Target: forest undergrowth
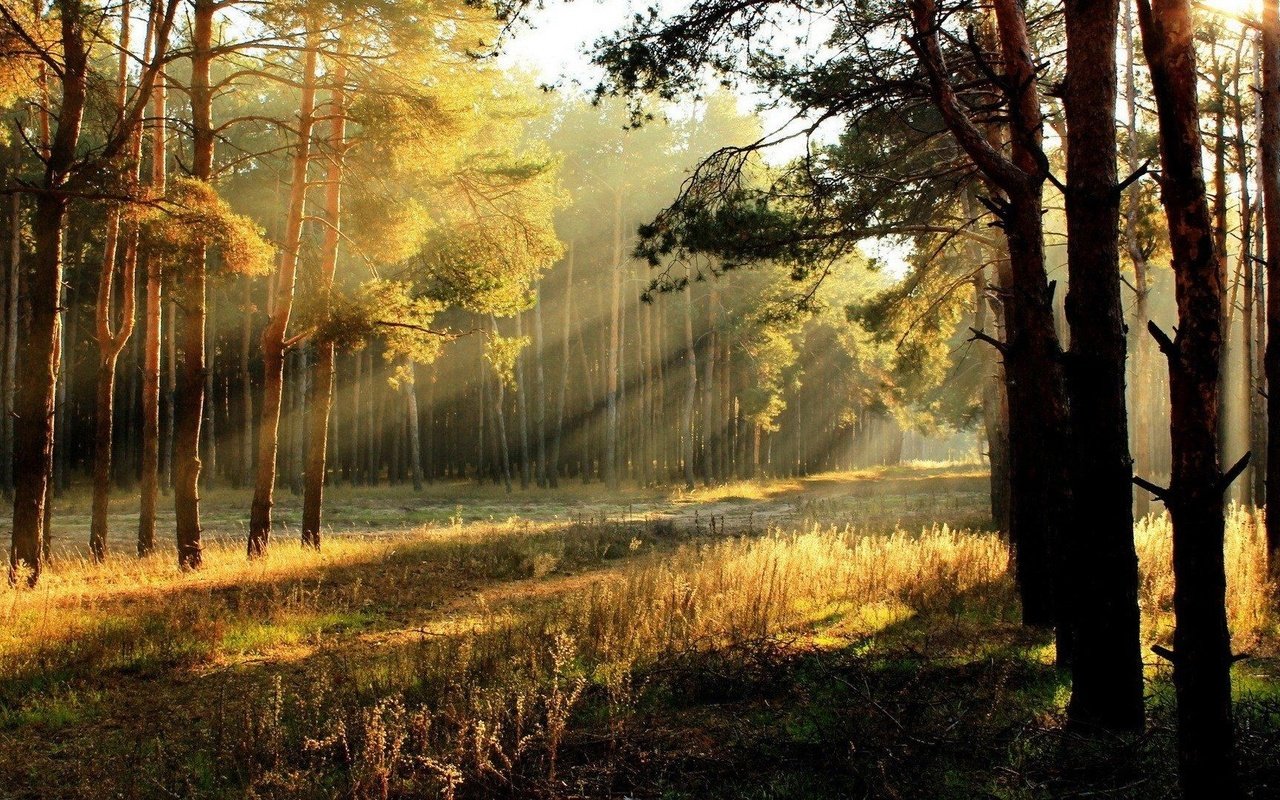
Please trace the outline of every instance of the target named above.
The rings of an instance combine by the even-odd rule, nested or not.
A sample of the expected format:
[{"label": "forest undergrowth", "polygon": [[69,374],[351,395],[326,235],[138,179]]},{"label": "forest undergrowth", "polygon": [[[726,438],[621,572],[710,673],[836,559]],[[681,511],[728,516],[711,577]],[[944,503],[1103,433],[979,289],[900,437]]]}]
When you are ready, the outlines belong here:
[{"label": "forest undergrowth", "polygon": [[[102,566],[63,554],[39,587],[0,593],[0,753],[0,796],[13,797],[872,797],[1165,797],[1176,793],[1168,668],[1148,653],[1150,727],[1142,737],[1095,739],[1064,730],[1065,679],[1053,666],[1051,636],[1020,626],[1004,541],[973,526],[982,496],[944,470],[898,471],[735,485],[675,499],[706,504],[691,519],[648,512],[526,520],[513,511],[503,522],[467,522],[463,515],[396,534],[329,536],[320,554],[279,540],[267,559],[249,562],[235,538],[210,546],[201,573],[178,573],[167,557],[142,560],[115,554]],[[1238,662],[1235,677],[1243,773],[1254,797],[1275,797],[1280,788],[1280,680],[1274,593],[1265,580],[1263,535],[1254,516],[1236,508],[1228,533],[1229,611]],[[1172,602],[1168,521],[1158,516],[1138,524],[1145,641],[1168,642]],[[908,515],[876,514],[881,502]],[[787,515],[767,504],[788,498]]]}]

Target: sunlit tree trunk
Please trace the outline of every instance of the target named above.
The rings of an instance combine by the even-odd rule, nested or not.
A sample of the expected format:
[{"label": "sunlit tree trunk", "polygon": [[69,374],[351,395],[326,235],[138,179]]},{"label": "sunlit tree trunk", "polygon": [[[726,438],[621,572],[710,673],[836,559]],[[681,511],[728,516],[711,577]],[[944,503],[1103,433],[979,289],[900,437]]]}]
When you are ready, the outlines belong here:
[{"label": "sunlit tree trunk", "polygon": [[[1151,409],[1154,399],[1151,395],[1150,340],[1146,330],[1150,315],[1149,309],[1150,281],[1146,254],[1139,239],[1140,188],[1135,183],[1126,194],[1124,232],[1126,249],[1134,272],[1133,290],[1134,296],[1129,326],[1130,339],[1129,348],[1132,363],[1130,392],[1133,422],[1131,426],[1133,467],[1134,474],[1149,477],[1152,469],[1151,440]],[[1131,0],[1124,0],[1125,96],[1127,139],[1125,151],[1127,171],[1133,175],[1140,167],[1138,144],[1137,93],[1135,78],[1135,50]],[[1147,492],[1134,492],[1134,513],[1137,518],[1144,518],[1150,511],[1150,501]]]},{"label": "sunlit tree trunk", "polygon": [[546,387],[544,366],[545,354],[545,342],[542,306],[543,299],[541,283],[539,283],[534,310],[534,322],[536,345],[534,354],[535,366],[535,409],[536,467],[535,473],[537,485],[545,488],[548,483],[546,415]]},{"label": "sunlit tree trunk", "polygon": [[[1253,332],[1255,290],[1254,286],[1255,266],[1252,262],[1254,206],[1251,190],[1245,112],[1241,91],[1243,53],[1237,53],[1233,76],[1234,152],[1237,164],[1237,176],[1240,183],[1239,234],[1240,241],[1238,262],[1241,293],[1241,353],[1238,402],[1244,426],[1246,446],[1250,452],[1260,452],[1258,435],[1259,431],[1257,410],[1254,367],[1255,361],[1255,342]],[[1241,502],[1249,507],[1255,505],[1260,498],[1254,494],[1253,476],[1258,472],[1257,464],[1253,463],[1241,485]]]},{"label": "sunlit tree trunk", "polygon": [[[1164,496],[1173,522],[1174,612],[1173,680],[1177,702],[1179,779],[1184,797],[1240,797],[1236,774],[1231,697],[1231,653],[1225,606],[1224,527],[1223,498],[1229,479],[1221,470],[1217,430],[1220,409],[1219,374],[1222,353],[1224,284],[1205,195],[1198,113],[1194,17],[1188,0],[1139,0],[1139,19],[1157,107],[1161,148],[1162,199],[1168,223],[1178,309],[1178,328],[1173,340],[1151,327],[1169,361],[1173,458],[1171,483]],[[1274,15],[1274,0],[1269,0],[1269,11]]]},{"label": "sunlit tree trunk", "polygon": [[[328,443],[329,417],[333,405],[336,347],[331,339],[316,342],[316,357],[312,382],[312,398],[309,407],[310,416],[309,437],[304,485],[302,540],[305,546],[319,548]],[[333,288],[341,237],[342,183],[344,176],[346,141],[346,65],[339,59],[332,74],[333,84],[328,112],[331,116],[329,136],[324,215],[324,233],[319,281],[319,293],[327,305]]]},{"label": "sunlit tree trunk", "polygon": [[312,131],[315,121],[315,105],[318,35],[309,20],[302,67],[302,87],[297,126],[297,140],[292,161],[290,196],[285,234],[276,277],[277,295],[261,340],[264,365],[264,376],[255,481],[249,529],[248,552],[252,558],[264,555],[268,546],[272,525],[277,453],[284,377],[284,361],[287,350],[286,335],[292,309],[300,251],[301,232],[304,219]]},{"label": "sunlit tree trunk", "polygon": [[377,426],[375,413],[378,381],[372,347],[366,347],[365,352],[367,384],[363,434],[365,439],[364,484],[372,486],[377,484],[379,477],[378,472],[379,466],[377,449],[375,445]]},{"label": "sunlit tree trunk", "polygon": [[622,191],[615,191],[613,215],[613,250],[611,266],[611,291],[608,372],[606,380],[607,404],[606,439],[603,469],[605,481],[610,490],[618,486],[619,403],[619,376],[621,352],[621,328],[622,324],[621,301],[621,290],[623,267]]},{"label": "sunlit tree trunk", "polygon": [[[506,428],[505,389],[505,381],[504,376],[498,375],[493,380],[496,397],[491,405],[495,423],[495,428],[499,450],[501,476],[505,489],[509,494],[512,488],[511,473],[511,461]],[[492,334],[496,337],[500,335],[496,318],[491,314],[490,319]]]},{"label": "sunlit tree trunk", "polygon": [[[206,293],[207,273],[206,254],[203,247],[192,255],[175,287],[175,304],[181,309],[180,362],[176,366],[177,379],[174,403],[173,481],[179,565],[185,569],[196,569],[202,565],[202,548],[199,504],[200,444],[204,412],[206,379]],[[192,111],[193,162],[192,177],[205,182],[211,182],[216,132],[213,127],[211,75],[214,19],[218,4],[209,0],[196,0],[193,19],[191,103]],[[173,326],[180,327],[176,318]]]},{"label": "sunlit tree trunk", "polygon": [[408,468],[414,491],[422,491],[423,479],[419,410],[416,391],[416,363],[410,358],[406,357],[403,361],[403,367],[408,376],[408,380],[403,382],[401,388],[405,398],[405,403],[408,432]]},{"label": "sunlit tree trunk", "polygon": [[[551,488],[557,488],[559,483],[561,450],[570,370],[570,344],[573,328],[574,248],[573,243],[569,241],[566,245],[566,279],[562,317],[561,369],[556,408],[555,432],[547,465],[547,476]],[[588,382],[589,376],[583,375],[584,383]]]},{"label": "sunlit tree trunk", "polygon": [[[145,255],[146,286],[145,291],[142,392],[140,508],[137,536],[137,552],[140,557],[154,552],[160,469],[160,399],[163,293],[163,264],[159,253],[152,251]],[[163,75],[157,79],[152,98],[151,147],[151,185],[154,192],[163,194],[166,186],[167,152],[167,86]]]},{"label": "sunlit tree trunk", "polygon": [[[516,400],[520,439],[520,456],[521,462],[520,479],[521,489],[528,489],[532,478],[531,454],[529,436],[528,389],[529,385],[526,379],[525,360],[527,348],[523,348],[516,358],[515,369],[516,391]],[[517,338],[524,338],[523,313],[517,313],[515,318]]]},{"label": "sunlit tree trunk", "polygon": [[1218,55],[1218,43],[1215,37],[1210,44],[1211,65],[1208,76],[1212,92],[1208,105],[1213,121],[1213,200],[1212,205],[1213,243],[1219,267],[1223,274],[1222,350],[1223,355],[1218,374],[1220,405],[1218,423],[1219,452],[1224,454],[1230,449],[1231,417],[1231,406],[1226,400],[1229,396],[1229,355],[1231,348],[1231,327],[1232,308],[1229,299],[1228,204],[1226,152],[1226,109],[1227,97],[1225,60]]},{"label": "sunlit tree trunk", "polygon": [[715,483],[718,478],[716,459],[718,440],[718,429],[716,423],[716,368],[719,345],[717,327],[717,309],[719,298],[717,286],[713,278],[707,296],[707,331],[704,335],[707,343],[704,353],[701,387],[702,393],[702,428],[701,432],[703,480],[708,485]]}]

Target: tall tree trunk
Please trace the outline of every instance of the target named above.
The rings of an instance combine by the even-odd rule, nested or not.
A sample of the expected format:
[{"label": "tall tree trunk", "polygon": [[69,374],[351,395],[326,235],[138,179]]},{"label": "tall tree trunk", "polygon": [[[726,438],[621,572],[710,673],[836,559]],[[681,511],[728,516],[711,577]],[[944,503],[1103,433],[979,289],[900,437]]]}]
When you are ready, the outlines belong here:
[{"label": "tall tree trunk", "polygon": [[[15,435],[19,317],[19,298],[23,288],[21,279],[23,250],[22,243],[22,200],[20,194],[14,193],[10,199],[10,233],[9,270],[6,277],[4,348],[4,380],[2,390],[3,412],[4,419],[0,422],[0,443],[0,486],[7,498],[12,499],[14,488],[14,439]],[[15,161],[21,163],[20,151]]]},{"label": "tall tree trunk", "polygon": [[218,305],[207,308],[206,321],[206,338],[205,401],[205,417],[202,424],[201,439],[202,460],[201,485],[207,489],[212,487],[217,476],[217,409],[218,405],[216,373],[217,335],[219,328],[217,321],[217,313]]},{"label": "tall tree trunk", "polygon": [[252,558],[264,555],[268,546],[272,525],[272,510],[276,477],[276,464],[283,388],[287,330],[291,313],[299,262],[301,232],[304,219],[312,131],[315,121],[315,105],[318,35],[309,20],[303,63],[302,92],[298,118],[297,141],[293,157],[289,207],[285,233],[276,279],[277,292],[274,305],[262,337],[264,379],[254,491],[249,529],[248,552]]},{"label": "tall tree trunk", "polygon": [[[151,554],[155,548],[155,534],[160,476],[160,397],[163,300],[163,264],[159,253],[149,251],[145,258],[146,285],[144,318],[145,322],[143,349],[140,499],[139,522],[137,536],[137,553],[141,557]],[[167,83],[162,73],[157,78],[151,98],[152,116],[151,129],[151,188],[156,194],[163,195],[167,185]]]},{"label": "tall tree trunk", "polygon": [[545,488],[548,483],[546,415],[546,389],[544,365],[545,355],[545,341],[542,306],[542,288],[539,282],[535,299],[534,316],[534,332],[536,341],[535,354],[535,419],[534,423],[536,442],[536,481],[538,486]]},{"label": "tall tree trunk", "polygon": [[[316,359],[312,382],[312,399],[310,405],[309,445],[306,464],[302,529],[303,545],[316,548],[320,546],[321,517],[326,468],[329,417],[333,404],[335,365],[335,345],[331,339],[316,342]],[[346,64],[340,60],[335,65],[329,112],[331,116],[329,135],[324,217],[324,236],[319,284],[319,290],[327,313],[329,309],[341,238],[342,182],[344,178],[346,144]]]},{"label": "tall tree trunk", "polygon": [[[509,494],[512,488],[511,475],[511,461],[506,428],[505,395],[505,376],[497,375],[494,379],[496,397],[491,405],[494,418],[497,438],[499,447],[501,475],[505,489]],[[490,318],[492,333],[496,338],[500,335],[496,318],[491,314]]]},{"label": "tall tree trunk", "polygon": [[177,347],[178,309],[175,291],[170,291],[167,316],[169,321],[167,327],[162,324],[159,329],[166,331],[165,338],[166,363],[165,372],[166,382],[164,400],[162,407],[162,434],[163,438],[160,449],[160,463],[161,489],[164,494],[168,495],[174,483],[173,467],[175,422],[175,405],[177,394]]},{"label": "tall tree trunk", "polygon": [[[1125,208],[1125,242],[1134,273],[1134,300],[1129,328],[1132,359],[1131,405],[1133,414],[1132,437],[1133,470],[1137,475],[1150,476],[1152,468],[1151,435],[1151,410],[1154,399],[1151,395],[1150,342],[1148,334],[1150,283],[1147,258],[1139,238],[1140,187],[1136,183],[1128,190]],[[1126,149],[1126,167],[1132,175],[1140,168],[1138,144],[1137,97],[1135,81],[1135,46],[1133,36],[1132,0],[1124,0],[1124,44],[1126,56],[1125,95],[1127,136]],[[1150,510],[1149,494],[1140,491],[1134,493],[1134,513],[1137,518],[1146,517]]]},{"label": "tall tree trunk", "polygon": [[17,382],[14,466],[15,488],[9,581],[13,582],[24,569],[31,586],[37,582],[41,570],[54,436],[54,408],[60,329],[60,294],[63,282],[63,237],[68,201],[63,189],[75,162],[87,95],[88,52],[79,11],[66,2],[60,4],[62,66],[59,76],[62,92],[56,129],[48,139],[42,189],[36,196],[32,227],[34,249],[28,291],[31,312],[28,336],[22,341],[19,356],[24,379]]},{"label": "tall tree trunk", "polygon": [[10,199],[10,247],[8,269],[6,277],[5,316],[4,380],[2,389],[3,415],[0,425],[0,486],[6,496],[12,498],[14,486],[14,474],[13,467],[16,406],[18,337],[18,297],[21,290],[20,279],[22,268],[22,227],[21,196],[15,192]]},{"label": "tall tree trunk", "polygon": [[[517,354],[515,366],[516,398],[520,439],[520,449],[521,467],[520,480],[522,489],[528,489],[532,478],[532,470],[529,434],[529,420],[527,396],[528,390],[524,364],[526,353],[523,347],[521,352]],[[520,340],[524,337],[522,313],[516,313],[516,335]]]},{"label": "tall tree trunk", "polygon": [[290,387],[290,410],[285,419],[288,426],[287,445],[287,469],[285,473],[289,484],[291,494],[298,496],[303,494],[303,482],[305,470],[305,432],[310,395],[310,343],[304,340],[298,343],[292,350],[293,364],[293,377]]},{"label": "tall tree trunk", "polygon": [[618,487],[619,403],[619,372],[620,368],[622,315],[621,310],[621,289],[623,266],[622,193],[617,189],[614,199],[613,220],[613,252],[611,268],[611,292],[609,348],[608,358],[606,442],[604,461],[604,475],[607,486],[612,490]]},{"label": "tall tree trunk", "polygon": [[684,357],[686,372],[686,381],[682,420],[682,456],[685,487],[687,491],[692,491],[695,486],[694,460],[695,456],[695,432],[694,419],[697,396],[697,361],[693,328],[692,267],[687,265],[682,290],[684,296],[683,313],[684,345]]},{"label": "tall tree trunk", "polygon": [[716,462],[719,430],[716,421],[716,367],[719,348],[716,313],[719,300],[717,285],[713,280],[707,293],[707,332],[705,336],[708,343],[704,352],[702,384],[702,455],[704,484],[713,485],[719,477]]},{"label": "tall tree trunk", "polygon": [[[1193,18],[1189,0],[1139,0],[1139,18],[1158,111],[1162,168],[1162,199],[1168,221],[1175,277],[1179,324],[1173,341],[1152,325],[1151,330],[1169,361],[1173,460],[1170,488],[1163,493],[1173,521],[1174,621],[1173,677],[1177,703],[1179,778],[1184,797],[1240,797],[1236,774],[1231,698],[1231,653],[1225,606],[1224,529],[1223,495],[1231,476],[1224,476],[1220,466],[1217,432],[1220,411],[1219,374],[1222,353],[1224,276],[1214,243],[1203,179]],[[1267,5],[1274,15],[1274,0]]]},{"label": "tall tree trunk", "polygon": [[[1007,535],[1009,528],[1010,491],[1008,427],[1002,368],[991,347],[981,351],[982,387],[981,402],[990,473],[990,491],[992,520],[996,527]],[[987,332],[1003,342],[997,325],[992,324],[987,271],[982,265],[983,254],[977,247],[970,247],[974,262],[980,265],[974,275],[975,295],[974,329]]]},{"label": "tall tree trunk", "polygon": [[253,461],[254,446],[253,427],[254,414],[252,378],[250,369],[252,333],[254,310],[252,298],[252,277],[243,276],[242,314],[240,340],[239,365],[241,396],[239,444],[240,442],[240,462],[237,472],[237,488],[247,483]]},{"label": "tall tree trunk", "polygon": [[[555,431],[547,466],[547,476],[551,488],[558,488],[559,481],[561,449],[570,369],[570,345],[573,323],[574,246],[570,241],[566,245],[566,266],[567,270],[562,317],[561,370],[558,392]],[[589,378],[584,374],[584,382]]]},{"label": "tall tree trunk", "polygon": [[408,376],[408,380],[403,381],[401,387],[405,400],[405,412],[408,430],[408,467],[414,491],[422,491],[423,479],[419,411],[416,390],[416,363],[410,358],[406,356],[403,360],[403,368]]},{"label": "tall tree trunk", "polygon": [[[199,509],[200,443],[205,400],[206,372],[206,293],[207,273],[206,254],[201,247],[192,257],[175,289],[176,306],[181,309],[180,362],[177,366],[177,382],[173,406],[174,424],[173,463],[174,496],[179,564],[184,569],[196,569],[202,566],[201,522]],[[220,5],[210,0],[196,0],[193,19],[191,101],[192,113],[193,159],[192,176],[207,183],[211,181],[216,133],[212,123],[212,98],[211,77],[214,17]]]},{"label": "tall tree trunk", "polygon": [[[1266,370],[1267,332],[1266,271],[1267,267],[1265,225],[1265,198],[1259,195],[1254,204],[1253,243],[1251,263],[1254,275],[1254,301],[1253,338],[1255,342],[1253,372],[1255,383],[1251,393],[1253,427],[1251,445],[1255,503],[1261,505],[1265,503],[1269,457],[1269,445],[1266,402],[1267,388]],[[1253,54],[1254,91],[1261,93],[1263,79],[1262,56],[1262,42],[1255,42]],[[1260,139],[1264,133],[1263,114],[1264,100],[1258,99],[1253,110],[1255,135]],[[1255,143],[1258,151],[1255,161],[1255,186],[1263,187],[1262,169],[1263,165],[1260,143]]]},{"label": "tall tree trunk", "polygon": [[954,138],[981,170],[984,178],[1004,195],[993,202],[1006,236],[1010,269],[1006,300],[1006,342],[991,341],[1004,355],[1009,404],[1013,502],[1011,531],[1025,624],[1056,625],[1060,664],[1069,659],[1069,633],[1061,593],[1055,590],[1059,544],[1070,529],[1069,445],[1065,383],[1061,365],[1061,351],[1054,320],[1053,287],[1046,275],[1043,240],[1042,193],[1045,160],[1041,151],[1042,125],[1036,70],[1022,6],[1017,0],[995,0],[994,9],[1010,109],[1010,146],[1007,158],[969,117],[951,84],[937,35],[938,10],[935,0],[911,0],[915,35],[910,42],[928,76],[935,103]]},{"label": "tall tree trunk", "polygon": [[1120,190],[1117,181],[1115,108],[1117,99],[1116,47],[1119,0],[1070,0],[1066,1],[1067,79],[1065,105],[1068,139],[1066,208],[1070,289],[1065,302],[1072,337],[1066,372],[1070,399],[1073,453],[1072,492],[1076,506],[1075,531],[1064,542],[1070,573],[1065,583],[1072,595],[1073,636],[1072,691],[1067,717],[1074,725],[1112,730],[1141,730],[1144,720],[1143,686],[1138,599],[1138,565],[1133,536],[1132,488],[1125,392],[1126,334],[1120,290],[1119,245]]},{"label": "tall tree trunk", "polygon": [[[1264,213],[1266,306],[1266,343],[1264,369],[1267,389],[1266,503],[1269,512],[1280,509],[1280,0],[1263,0],[1262,33],[1262,130],[1260,138],[1260,167]],[[1273,575],[1280,574],[1280,513],[1268,513],[1265,517],[1270,570]]]},{"label": "tall tree trunk", "polygon": [[[1241,83],[1243,59],[1244,36],[1236,56],[1233,76],[1234,150],[1240,187],[1240,242],[1238,263],[1241,283],[1241,329],[1240,393],[1238,399],[1241,418],[1244,422],[1244,434],[1248,451],[1256,453],[1258,426],[1254,368],[1255,360],[1255,341],[1253,335],[1255,266],[1252,259],[1253,238],[1254,204],[1249,183],[1250,179],[1245,113]],[[1259,499],[1254,493],[1253,477],[1258,470],[1257,464],[1253,463],[1245,476],[1240,489],[1242,504],[1255,507]]]}]

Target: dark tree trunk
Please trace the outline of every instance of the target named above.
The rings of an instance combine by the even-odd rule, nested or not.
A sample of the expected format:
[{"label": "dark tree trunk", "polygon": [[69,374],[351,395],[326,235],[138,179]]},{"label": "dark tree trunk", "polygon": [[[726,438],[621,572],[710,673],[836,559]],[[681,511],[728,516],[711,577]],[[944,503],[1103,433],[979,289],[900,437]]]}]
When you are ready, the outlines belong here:
[{"label": "dark tree trunk", "polygon": [[15,193],[10,199],[10,248],[8,270],[6,277],[5,318],[4,380],[2,389],[3,399],[3,418],[0,422],[2,437],[0,444],[0,486],[7,497],[12,497],[14,486],[14,476],[13,465],[16,404],[18,337],[18,298],[21,290],[20,277],[22,266],[22,228],[21,196]]},{"label": "dark tree trunk", "polygon": [[697,362],[692,317],[693,302],[691,285],[692,267],[687,267],[682,292],[684,296],[683,310],[684,354],[686,373],[685,395],[682,414],[682,458],[685,487],[688,492],[695,488],[695,430],[694,419],[697,396]]},{"label": "dark tree trunk", "polygon": [[951,85],[937,35],[937,7],[934,0],[911,0],[916,35],[911,42],[929,78],[934,101],[953,136],[979,168],[987,182],[1004,194],[993,201],[1006,237],[1009,257],[1009,280],[1005,282],[1006,343],[992,342],[1003,351],[1008,393],[1011,452],[1011,484],[1013,500],[1011,531],[1024,623],[1037,626],[1056,625],[1060,664],[1069,659],[1069,631],[1060,592],[1056,592],[1057,546],[1072,527],[1068,463],[1067,407],[1060,346],[1054,320],[1053,287],[1047,280],[1043,242],[1042,189],[1045,178],[1041,148],[1042,126],[1036,71],[1022,6],[1017,0],[996,0],[994,5],[997,31],[1010,102],[1010,153],[1007,158],[970,119]]},{"label": "dark tree trunk", "polygon": [[1120,193],[1117,178],[1115,109],[1117,98],[1116,42],[1120,0],[1066,0],[1067,80],[1065,107],[1068,136],[1066,211],[1067,215],[1069,286],[1065,304],[1072,337],[1066,372],[1070,400],[1073,450],[1072,491],[1076,507],[1073,533],[1062,540],[1070,575],[1063,585],[1070,594],[1073,628],[1072,694],[1068,707],[1069,722],[1082,727],[1140,731],[1144,721],[1143,687],[1138,600],[1138,567],[1133,535],[1132,491],[1125,390],[1126,334],[1120,290],[1119,241]]},{"label": "dark tree trunk", "polygon": [[[1268,511],[1280,510],[1280,0],[1264,0],[1262,23],[1262,130],[1260,138],[1260,167],[1264,214],[1266,309],[1266,342],[1264,368],[1267,391],[1267,431],[1265,500]],[[1280,512],[1266,514],[1267,543],[1270,569],[1273,575],[1280,574]]]},{"label": "dark tree trunk", "polygon": [[62,235],[67,203],[61,195],[49,193],[37,196],[33,218],[34,254],[28,293],[31,305],[30,331],[22,343],[19,360],[24,370],[24,379],[17,382],[14,467],[15,479],[14,514],[9,578],[14,581],[20,568],[28,570],[28,581],[34,586],[41,570],[46,504],[48,500],[54,431],[54,402],[60,320],[58,310],[62,277]]},{"label": "dark tree trunk", "polygon": [[18,360],[23,370],[23,379],[16,382],[14,459],[15,489],[9,578],[14,582],[21,570],[27,570],[27,581],[34,586],[41,572],[54,443],[54,410],[60,331],[60,303],[63,280],[63,232],[68,202],[62,190],[74,165],[86,101],[88,66],[88,52],[78,11],[68,3],[60,3],[62,66],[59,76],[62,92],[56,130],[48,141],[42,191],[36,195],[32,226],[34,250],[28,288],[31,313],[28,334],[21,343]]},{"label": "dark tree trunk", "polygon": [[1151,326],[1169,362],[1173,459],[1171,484],[1164,496],[1173,522],[1174,620],[1173,678],[1177,702],[1179,781],[1187,798],[1232,798],[1241,796],[1236,776],[1231,698],[1231,654],[1225,607],[1224,528],[1223,495],[1227,483],[1220,466],[1217,433],[1220,409],[1219,378],[1222,350],[1223,276],[1213,238],[1201,162],[1202,144],[1199,130],[1194,25],[1189,0],[1139,0],[1139,18],[1157,106],[1162,162],[1162,199],[1169,227],[1179,320],[1174,341]]}]

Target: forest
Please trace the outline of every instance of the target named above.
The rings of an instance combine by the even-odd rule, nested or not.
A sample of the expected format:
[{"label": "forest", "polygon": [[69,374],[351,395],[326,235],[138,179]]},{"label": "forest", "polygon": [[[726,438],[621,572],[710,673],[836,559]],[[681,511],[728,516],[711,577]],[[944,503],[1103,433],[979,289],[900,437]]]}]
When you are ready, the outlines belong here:
[{"label": "forest", "polygon": [[699,0],[638,8],[612,0],[0,0],[0,526],[8,579],[0,582],[0,798],[1058,798],[1280,798],[1280,516],[1280,390],[1280,155],[1280,0]]}]

